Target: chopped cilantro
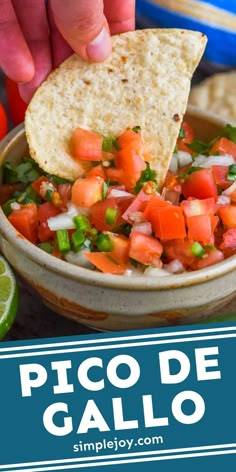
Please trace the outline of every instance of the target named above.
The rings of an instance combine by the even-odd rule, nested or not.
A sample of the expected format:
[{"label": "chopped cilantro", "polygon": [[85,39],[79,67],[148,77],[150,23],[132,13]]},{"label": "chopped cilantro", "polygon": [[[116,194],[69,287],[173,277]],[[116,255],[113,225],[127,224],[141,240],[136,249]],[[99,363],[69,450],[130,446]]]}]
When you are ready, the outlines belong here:
[{"label": "chopped cilantro", "polygon": [[144,183],[150,181],[152,181],[156,183],[156,179],[157,173],[153,170],[150,168],[150,164],[148,162],[146,165],[146,169],[143,171],[142,171],[140,179],[138,181],[133,189],[134,194],[138,194],[139,192],[142,188]]},{"label": "chopped cilantro", "polygon": [[191,143],[186,143],[186,146],[193,151],[196,155],[203,154],[208,154],[210,149],[210,145],[202,141],[198,140],[195,140]]},{"label": "chopped cilantro", "polygon": [[181,139],[185,138],[185,131],[182,127],[182,125],[179,132],[179,138],[183,138]]}]

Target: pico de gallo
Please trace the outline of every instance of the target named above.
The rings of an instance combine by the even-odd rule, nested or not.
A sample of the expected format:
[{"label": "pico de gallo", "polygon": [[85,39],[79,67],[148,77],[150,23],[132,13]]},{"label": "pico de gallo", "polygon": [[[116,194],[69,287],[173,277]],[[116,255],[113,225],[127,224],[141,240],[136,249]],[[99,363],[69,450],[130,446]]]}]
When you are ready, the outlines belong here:
[{"label": "pico de gallo", "polygon": [[188,123],[183,122],[169,169],[162,188],[158,188],[156,172],[150,166],[151,156],[142,138],[142,131],[139,126],[127,129],[117,137],[103,135],[79,128],[74,131],[71,141],[71,152],[74,158],[90,161],[92,166],[85,177],[81,177],[72,182],[45,173],[31,157],[26,157],[17,165],[6,162],[3,168],[3,183],[0,189],[0,203],[9,221],[21,235],[46,252],[74,264],[109,274],[160,276],[198,270],[214,264],[236,254],[236,129],[228,124],[220,135],[208,143],[194,139],[194,131]]}]

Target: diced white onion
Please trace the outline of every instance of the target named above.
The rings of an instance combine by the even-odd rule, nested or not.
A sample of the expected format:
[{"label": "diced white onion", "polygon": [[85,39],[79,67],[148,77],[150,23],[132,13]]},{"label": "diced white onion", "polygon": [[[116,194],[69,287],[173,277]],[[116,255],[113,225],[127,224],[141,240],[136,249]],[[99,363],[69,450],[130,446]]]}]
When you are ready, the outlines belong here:
[{"label": "diced white onion", "polygon": [[166,276],[170,275],[168,271],[165,270],[160,268],[157,268],[150,266],[145,269],[144,274],[146,276],[155,277]]},{"label": "diced white onion", "polygon": [[216,204],[218,206],[220,206],[230,204],[231,200],[229,196],[227,195],[223,195],[223,194],[219,196],[218,197]]},{"label": "diced white onion", "polygon": [[180,273],[184,272],[184,268],[182,263],[179,260],[175,259],[169,263],[164,265],[164,269],[169,273],[175,274],[176,273]]},{"label": "diced white onion", "polygon": [[113,188],[109,193],[107,197],[109,200],[109,198],[126,197],[133,197],[133,194],[125,191],[123,190],[121,190]]},{"label": "diced white onion", "polygon": [[12,202],[10,206],[12,210],[20,210],[21,209],[21,205],[17,202]]},{"label": "diced white onion", "polygon": [[151,235],[152,233],[152,226],[150,222],[143,222],[139,223],[135,223],[132,228],[131,233],[134,231],[137,231],[143,233],[147,235]]},{"label": "diced white onion", "polygon": [[89,250],[87,247],[86,249],[79,251],[81,252],[75,253],[72,251],[68,251],[70,252],[66,253],[64,257],[65,257],[66,261],[72,264],[82,267],[86,268],[91,269],[93,268],[93,264],[84,256],[84,252],[89,252]]},{"label": "diced white onion", "polygon": [[131,221],[136,224],[141,223],[144,221],[143,214],[142,212],[137,211],[132,213],[129,216],[130,221]]},{"label": "diced white onion", "polygon": [[232,192],[236,189],[236,181],[234,181],[231,186],[226,189],[222,192],[222,195],[230,196]]},{"label": "diced white onion", "polygon": [[227,166],[231,165],[235,163],[233,156],[226,154],[224,155],[214,155],[207,157],[203,155],[200,155],[195,158],[193,164],[196,167],[200,167],[209,168],[214,165],[218,165]]},{"label": "diced white onion", "polygon": [[78,208],[74,205],[69,205],[68,211],[60,214],[54,217],[49,218],[47,222],[50,230],[52,231],[56,231],[62,229],[71,229],[75,228],[75,225],[73,221],[73,218],[79,214],[79,212]]},{"label": "diced white onion", "polygon": [[175,152],[172,156],[169,166],[169,170],[173,172],[175,174],[177,172],[178,168],[178,162],[177,155]]},{"label": "diced white onion", "polygon": [[176,155],[177,157],[178,167],[180,168],[192,163],[192,157],[190,153],[183,151],[178,151]]}]

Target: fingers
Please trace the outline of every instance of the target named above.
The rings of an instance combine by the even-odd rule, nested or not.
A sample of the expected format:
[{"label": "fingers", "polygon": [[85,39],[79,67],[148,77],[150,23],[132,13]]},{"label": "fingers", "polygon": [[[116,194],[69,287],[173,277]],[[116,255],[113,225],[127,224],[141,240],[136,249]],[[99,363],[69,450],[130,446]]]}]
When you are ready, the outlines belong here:
[{"label": "fingers", "polygon": [[46,9],[44,0],[12,0],[13,5],[18,19],[19,24],[23,32],[34,61],[35,67],[35,74],[33,78],[29,83],[20,85],[19,88],[22,98],[27,102],[29,101],[37,88],[50,72],[52,68],[51,54],[49,32]]},{"label": "fingers", "polygon": [[31,80],[35,71],[32,57],[18,23],[16,15],[10,0],[0,0],[0,65],[6,74],[15,81],[20,82],[26,82]]},{"label": "fingers", "polygon": [[71,47],[69,45],[65,40],[58,29],[55,22],[50,2],[48,2],[48,14],[50,30],[51,42],[52,56],[53,68],[55,68],[59,66],[65,59],[71,55],[72,51]]},{"label": "fingers", "polygon": [[104,12],[108,22],[111,34],[121,33],[134,30],[135,26],[135,0],[104,0]]},{"label": "fingers", "polygon": [[111,49],[111,44],[109,30],[103,11],[103,0],[67,0],[66,2],[63,0],[51,0],[51,5],[57,27],[58,27],[61,33],[73,50],[85,60],[90,60],[99,62],[104,60],[109,56]]}]

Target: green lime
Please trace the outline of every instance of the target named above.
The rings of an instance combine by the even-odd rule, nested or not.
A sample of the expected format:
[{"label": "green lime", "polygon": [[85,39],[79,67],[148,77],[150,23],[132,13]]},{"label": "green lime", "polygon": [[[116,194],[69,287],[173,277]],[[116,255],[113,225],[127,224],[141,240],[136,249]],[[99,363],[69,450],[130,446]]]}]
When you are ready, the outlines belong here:
[{"label": "green lime", "polygon": [[0,339],[2,339],[8,331],[12,325],[15,319],[18,307],[19,293],[18,288],[14,274],[10,266],[6,260],[0,255]]}]

